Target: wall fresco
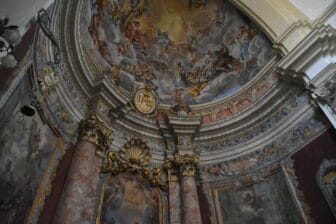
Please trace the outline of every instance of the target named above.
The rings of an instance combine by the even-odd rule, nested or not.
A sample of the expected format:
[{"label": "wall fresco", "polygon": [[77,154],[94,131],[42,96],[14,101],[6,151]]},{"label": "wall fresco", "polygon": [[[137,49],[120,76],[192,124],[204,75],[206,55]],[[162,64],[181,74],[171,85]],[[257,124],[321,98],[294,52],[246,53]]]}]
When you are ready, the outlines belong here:
[{"label": "wall fresco", "polygon": [[141,177],[128,174],[121,174],[117,176],[108,178],[103,187],[104,190],[103,195],[103,203],[101,208],[100,219],[100,224],[115,223],[120,223],[131,224],[135,223],[142,224],[153,224],[162,223],[162,219],[160,213],[162,214],[160,207],[162,208],[161,198],[157,191],[148,185],[146,185]]},{"label": "wall fresco", "polygon": [[250,186],[234,190],[222,189],[216,189],[217,195],[217,209],[220,213],[220,223],[233,224],[279,224],[283,223],[290,224],[294,224],[301,223],[298,213],[283,176],[281,172],[278,172],[268,177],[265,181]]},{"label": "wall fresco", "polygon": [[21,113],[17,113],[22,103],[27,102],[27,86],[28,80],[25,78],[18,88],[8,100],[6,104],[1,110],[0,148],[0,217],[1,223],[23,223],[27,217],[34,200],[40,182],[48,165],[48,161],[56,143],[56,138],[47,125],[40,120],[37,114],[33,117],[24,117]]},{"label": "wall fresco", "polygon": [[237,91],[257,74],[261,69],[274,55],[270,43],[262,33],[249,21],[238,12],[235,8],[225,1],[217,0],[207,1],[207,4],[203,4],[192,7],[185,1],[173,0],[169,1],[157,0],[150,1],[144,0],[127,1],[109,0],[91,0],[91,23],[88,30],[91,35],[94,46],[107,61],[111,69],[111,78],[124,89],[131,92],[144,85],[150,85],[159,97],[161,103],[172,104],[183,102],[189,104],[198,104],[220,99]]}]

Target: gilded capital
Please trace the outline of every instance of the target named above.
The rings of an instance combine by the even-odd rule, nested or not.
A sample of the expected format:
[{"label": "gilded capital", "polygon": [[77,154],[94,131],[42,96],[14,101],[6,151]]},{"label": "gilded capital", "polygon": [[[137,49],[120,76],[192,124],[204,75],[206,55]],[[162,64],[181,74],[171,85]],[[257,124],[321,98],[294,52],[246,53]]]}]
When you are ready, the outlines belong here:
[{"label": "gilded capital", "polygon": [[172,169],[168,169],[167,171],[168,175],[168,181],[175,182],[179,181],[178,180],[178,170],[173,168]]},{"label": "gilded capital", "polygon": [[86,119],[81,121],[79,125],[79,140],[85,140],[90,142],[96,145],[98,149],[103,151],[108,149],[112,143],[113,139],[110,137],[113,132],[112,130],[106,127],[104,123],[97,118],[96,115],[92,115]]},{"label": "gilded capital", "polygon": [[179,163],[181,176],[195,176],[196,174],[196,170],[199,163],[199,155],[194,153],[192,154],[185,154],[177,153],[179,154],[175,154],[174,160],[177,165]]},{"label": "gilded capital", "polygon": [[173,182],[179,181],[178,180],[178,175],[179,171],[178,168],[179,168],[175,162],[174,163],[174,159],[172,159],[168,160],[165,164],[164,167],[167,172],[167,177],[168,181]]}]

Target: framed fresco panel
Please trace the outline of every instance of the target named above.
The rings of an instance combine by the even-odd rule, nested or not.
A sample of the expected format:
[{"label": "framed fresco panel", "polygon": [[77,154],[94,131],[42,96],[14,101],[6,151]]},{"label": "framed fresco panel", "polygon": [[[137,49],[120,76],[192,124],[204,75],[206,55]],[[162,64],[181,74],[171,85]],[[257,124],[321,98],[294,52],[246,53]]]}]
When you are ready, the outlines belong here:
[{"label": "framed fresco panel", "polygon": [[216,187],[214,193],[215,193],[216,209],[218,216],[218,222],[228,224],[296,224],[301,223],[301,219],[297,210],[297,208],[293,200],[282,172],[277,172],[265,178],[265,181],[246,186],[240,188]]},{"label": "framed fresco panel", "polygon": [[102,187],[101,197],[99,205],[98,214],[96,224],[117,224],[121,223],[126,224],[160,224],[164,223],[163,218],[163,209],[162,196],[160,190],[152,187],[140,176],[129,174],[120,174],[116,176],[111,176],[107,178]]}]

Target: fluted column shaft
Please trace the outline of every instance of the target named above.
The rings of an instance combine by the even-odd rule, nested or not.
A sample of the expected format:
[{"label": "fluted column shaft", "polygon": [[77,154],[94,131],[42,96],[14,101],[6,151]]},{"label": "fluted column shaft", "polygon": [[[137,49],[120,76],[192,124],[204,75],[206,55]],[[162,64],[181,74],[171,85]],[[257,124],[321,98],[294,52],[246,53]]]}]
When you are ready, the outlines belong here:
[{"label": "fluted column shaft", "polygon": [[111,143],[111,139],[109,138],[112,132],[111,130],[105,128],[104,124],[98,120],[96,116],[92,115],[87,119],[81,122],[79,128],[79,141],[77,145],[62,193],[54,221],[55,224],[73,224],[77,223],[86,224],[90,224],[95,223],[95,215],[97,195],[98,189],[100,170],[102,163],[102,159],[98,157],[100,150],[106,149]]}]

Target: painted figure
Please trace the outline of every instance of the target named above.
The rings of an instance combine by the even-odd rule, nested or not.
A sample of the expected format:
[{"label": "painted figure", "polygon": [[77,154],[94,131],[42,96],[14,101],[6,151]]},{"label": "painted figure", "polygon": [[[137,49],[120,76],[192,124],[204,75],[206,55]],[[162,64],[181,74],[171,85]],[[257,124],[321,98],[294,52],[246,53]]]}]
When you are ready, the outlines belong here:
[{"label": "painted figure", "polygon": [[[155,88],[161,103],[175,105],[179,103],[174,96],[174,92],[179,91],[183,96],[186,103],[190,105],[212,101],[234,93],[255,76],[270,59],[273,55],[271,44],[255,27],[248,22],[231,6],[220,1],[194,0],[190,1],[190,7],[179,0],[164,1],[160,0],[147,1],[141,0],[124,1],[110,0],[101,0],[96,3],[96,7],[92,7],[91,23],[88,29],[91,35],[94,47],[110,65],[118,66],[128,64],[119,70],[120,78],[119,86],[130,92],[136,86],[141,86],[151,83]],[[143,65],[146,65],[146,72],[144,71]]]}]

